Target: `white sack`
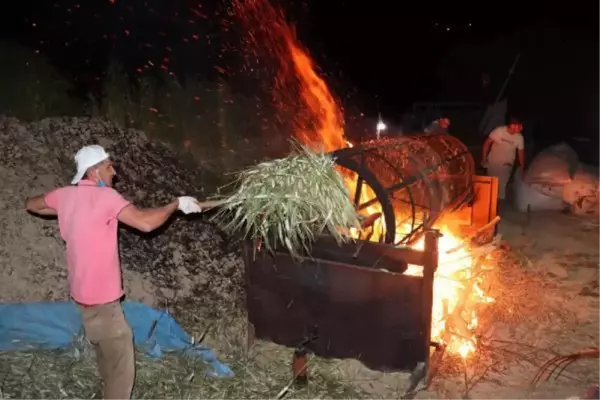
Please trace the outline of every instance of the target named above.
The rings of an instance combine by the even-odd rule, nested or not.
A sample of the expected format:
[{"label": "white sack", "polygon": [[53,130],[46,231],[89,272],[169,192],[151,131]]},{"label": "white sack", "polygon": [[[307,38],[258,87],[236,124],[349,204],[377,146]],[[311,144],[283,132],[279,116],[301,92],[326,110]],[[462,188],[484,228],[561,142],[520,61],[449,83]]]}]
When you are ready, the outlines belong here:
[{"label": "white sack", "polygon": [[518,173],[514,175],[515,206],[520,212],[525,212],[529,209],[533,211],[550,210],[562,210],[565,208],[565,204],[562,199],[544,194],[544,189],[539,185],[535,184],[531,185],[525,182],[520,177]]},{"label": "white sack", "polygon": [[600,199],[599,190],[599,178],[598,169],[593,167],[587,166],[582,164],[569,183],[564,186],[563,195],[563,200],[570,205],[571,210],[574,214],[583,215],[599,215],[599,203]]},{"label": "white sack", "polygon": [[538,154],[532,161],[525,175],[525,181],[530,185],[535,185],[544,194],[559,199],[563,199],[564,193],[564,186],[570,183],[578,164],[578,157],[574,150],[564,142],[548,148]]}]

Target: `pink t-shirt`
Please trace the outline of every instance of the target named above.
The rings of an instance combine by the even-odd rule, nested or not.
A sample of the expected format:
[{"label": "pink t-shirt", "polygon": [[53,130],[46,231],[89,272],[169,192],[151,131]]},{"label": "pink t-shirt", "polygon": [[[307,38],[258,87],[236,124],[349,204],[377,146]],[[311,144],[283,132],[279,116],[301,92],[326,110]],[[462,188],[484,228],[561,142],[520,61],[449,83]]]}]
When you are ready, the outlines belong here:
[{"label": "pink t-shirt", "polygon": [[117,236],[118,224],[117,216],[122,209],[130,203],[112,188],[97,186],[93,181],[81,180],[77,186],[69,186],[57,189],[45,195],[45,205],[57,211],[59,228],[61,236],[66,243],[68,274],[72,298],[79,303],[86,305],[104,304],[119,299],[123,294]]}]

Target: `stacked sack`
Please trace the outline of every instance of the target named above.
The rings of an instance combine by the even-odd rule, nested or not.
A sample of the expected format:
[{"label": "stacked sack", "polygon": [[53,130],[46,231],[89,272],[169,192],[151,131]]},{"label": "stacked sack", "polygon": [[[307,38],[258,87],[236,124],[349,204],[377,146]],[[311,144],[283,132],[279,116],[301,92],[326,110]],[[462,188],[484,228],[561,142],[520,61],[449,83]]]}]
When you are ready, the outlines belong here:
[{"label": "stacked sack", "polygon": [[569,208],[572,213],[580,215],[598,215],[599,195],[599,178],[598,169],[584,164],[580,162],[577,155],[573,149],[564,142],[544,150],[535,157],[526,172],[524,181],[517,176],[515,180],[516,198],[516,206],[520,211],[533,210],[558,210]]}]

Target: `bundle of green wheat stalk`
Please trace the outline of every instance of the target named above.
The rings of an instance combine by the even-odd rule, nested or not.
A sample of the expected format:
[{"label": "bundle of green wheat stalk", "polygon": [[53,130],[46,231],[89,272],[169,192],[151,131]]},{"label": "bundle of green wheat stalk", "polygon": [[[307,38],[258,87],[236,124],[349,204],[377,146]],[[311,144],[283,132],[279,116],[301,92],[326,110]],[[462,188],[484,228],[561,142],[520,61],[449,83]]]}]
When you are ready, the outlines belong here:
[{"label": "bundle of green wheat stalk", "polygon": [[358,217],[342,177],[335,168],[334,160],[330,155],[320,152],[315,152],[301,145],[296,145],[293,153],[285,158],[264,162],[240,172],[233,184],[237,187],[231,196],[225,199],[213,219],[228,233],[242,232],[245,239],[258,239],[267,251],[272,251],[279,245],[285,246],[293,257],[299,257],[302,251],[310,255],[310,244],[320,234],[330,234],[339,244],[350,239],[350,228],[360,228]]}]

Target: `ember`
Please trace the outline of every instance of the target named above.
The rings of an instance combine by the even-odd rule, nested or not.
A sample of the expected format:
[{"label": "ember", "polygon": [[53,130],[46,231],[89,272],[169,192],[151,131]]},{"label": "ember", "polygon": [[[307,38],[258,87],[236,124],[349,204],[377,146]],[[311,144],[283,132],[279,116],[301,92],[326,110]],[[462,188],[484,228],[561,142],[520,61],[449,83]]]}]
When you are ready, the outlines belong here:
[{"label": "ember", "polygon": [[[249,32],[248,50],[255,55],[260,54],[266,57],[273,57],[278,67],[278,73],[272,85],[277,105],[286,115],[292,115],[296,136],[308,146],[332,151],[353,146],[344,137],[342,111],[324,81],[316,72],[312,59],[299,43],[294,31],[286,21],[282,13],[269,4],[267,0],[251,0],[235,3],[235,13]],[[448,352],[467,358],[476,348],[475,330],[478,323],[477,312],[478,306],[492,301],[480,287],[479,273],[492,266],[485,264],[485,260],[475,259],[466,246],[456,250],[463,242],[441,215],[436,215],[437,222],[435,226],[443,234],[439,242],[439,266],[435,276],[432,327],[432,340],[446,344]],[[360,191],[360,200],[357,204],[372,203],[360,212],[365,216],[383,214],[379,204],[372,201],[376,194],[367,186]],[[372,241],[379,241],[385,233],[385,217],[381,216],[372,224],[372,231],[377,232],[368,238]],[[355,191],[358,182],[357,174],[342,170],[351,193]],[[396,230],[402,237],[415,228],[397,220]],[[422,275],[422,270],[410,265],[406,275]],[[423,249],[423,239],[410,242],[411,248]],[[467,162],[462,177],[472,173]],[[403,214],[398,205],[394,204],[394,213]],[[451,206],[443,199],[438,199],[442,207]]]}]

